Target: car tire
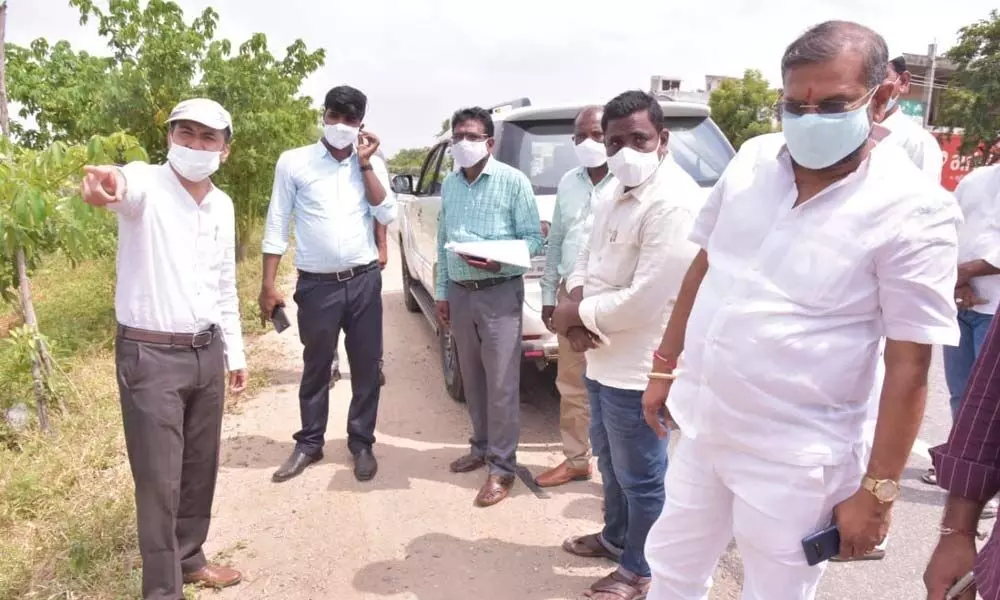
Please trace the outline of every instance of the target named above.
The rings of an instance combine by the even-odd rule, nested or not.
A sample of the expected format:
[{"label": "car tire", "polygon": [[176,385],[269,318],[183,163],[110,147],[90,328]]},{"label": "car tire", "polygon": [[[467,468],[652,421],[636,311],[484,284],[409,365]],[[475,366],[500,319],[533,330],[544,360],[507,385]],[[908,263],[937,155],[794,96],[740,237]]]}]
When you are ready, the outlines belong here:
[{"label": "car tire", "polygon": [[399,243],[403,290],[404,305],[409,312],[414,313],[420,312],[420,307],[416,299],[413,294],[413,288],[414,282],[409,270],[408,265],[406,261],[404,248],[401,237]]},{"label": "car tire", "polygon": [[447,391],[453,400],[462,403],[466,401],[462,379],[461,370],[457,352],[452,335],[449,330],[442,330],[439,336],[442,365],[442,373]]}]

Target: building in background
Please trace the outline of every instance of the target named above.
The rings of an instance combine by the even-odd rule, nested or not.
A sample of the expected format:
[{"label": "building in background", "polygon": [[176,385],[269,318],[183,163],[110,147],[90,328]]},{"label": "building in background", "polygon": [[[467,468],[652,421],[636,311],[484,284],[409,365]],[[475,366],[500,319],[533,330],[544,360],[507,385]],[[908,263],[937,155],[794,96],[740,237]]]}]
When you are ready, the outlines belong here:
[{"label": "building in background", "polygon": [[704,87],[693,90],[682,90],[682,78],[662,75],[655,75],[650,78],[650,94],[661,100],[668,100],[694,102],[703,104],[707,104],[711,94],[723,81],[730,80],[738,81],[742,78],[716,75],[706,75]]}]

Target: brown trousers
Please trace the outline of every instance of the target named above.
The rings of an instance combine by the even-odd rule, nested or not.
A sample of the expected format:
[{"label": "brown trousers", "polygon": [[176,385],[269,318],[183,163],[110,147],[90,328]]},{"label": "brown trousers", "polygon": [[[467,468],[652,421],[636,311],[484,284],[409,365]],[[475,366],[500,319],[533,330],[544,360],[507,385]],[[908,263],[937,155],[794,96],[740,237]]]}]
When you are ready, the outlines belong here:
[{"label": "brown trousers", "polygon": [[[558,339],[558,355],[556,384],[560,395],[560,429],[564,454],[567,461],[573,468],[586,468],[590,463],[591,455],[590,432],[590,414],[589,399],[584,381],[586,362],[584,354],[573,351],[567,338],[560,335]],[[564,282],[558,290],[558,299],[569,297]]]},{"label": "brown trousers", "polygon": [[201,547],[207,537],[217,475],[225,391],[224,349],[220,333],[217,329],[211,342],[200,348],[156,344],[125,339],[120,330],[116,342],[116,365],[127,452],[134,481],[139,544],[143,564],[142,587],[144,600],[180,600],[183,596],[183,574],[196,571],[207,563]]}]

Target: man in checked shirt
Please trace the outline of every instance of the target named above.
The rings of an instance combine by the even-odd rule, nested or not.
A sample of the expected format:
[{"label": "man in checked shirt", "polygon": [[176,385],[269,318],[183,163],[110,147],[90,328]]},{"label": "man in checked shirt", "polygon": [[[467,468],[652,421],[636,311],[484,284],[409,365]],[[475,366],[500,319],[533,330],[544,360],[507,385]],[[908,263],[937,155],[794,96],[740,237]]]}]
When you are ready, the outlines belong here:
[{"label": "man in checked shirt", "polygon": [[[1000,492],[1000,335],[998,331],[998,320],[994,318],[968,381],[955,423],[946,444],[930,449],[938,484],[949,492],[942,520],[939,541],[925,572],[924,578],[929,600],[945,600],[946,592],[959,578],[974,570],[976,587],[983,600],[1000,600],[1000,538],[998,534],[998,521],[989,540],[977,557],[976,546],[977,526],[985,504]],[[971,589],[961,596],[959,600],[974,600],[977,590]]]},{"label": "man in checked shirt", "polygon": [[488,476],[474,502],[479,507],[493,506],[506,498],[514,482],[519,431],[520,354],[522,339],[522,309],[524,298],[523,268],[458,254],[446,248],[447,243],[489,240],[525,240],[532,256],[542,253],[541,226],[532,185],[526,175],[492,157],[494,124],[488,111],[477,107],[457,111],[452,118],[452,155],[460,170],[450,174],[443,182],[437,241],[436,313],[442,326],[452,330],[473,428],[470,453],[450,464],[451,472],[466,473],[488,465]]}]

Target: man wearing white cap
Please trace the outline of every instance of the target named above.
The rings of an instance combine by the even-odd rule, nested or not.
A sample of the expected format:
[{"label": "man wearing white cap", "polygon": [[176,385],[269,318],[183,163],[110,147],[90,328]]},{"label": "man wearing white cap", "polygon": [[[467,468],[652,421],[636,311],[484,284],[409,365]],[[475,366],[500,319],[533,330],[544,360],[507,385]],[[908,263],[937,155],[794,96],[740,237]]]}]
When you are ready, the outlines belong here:
[{"label": "man wearing white cap", "polygon": [[135,161],[120,168],[113,166],[86,166],[81,192],[86,203],[116,212],[119,229],[116,301],[116,365],[127,450],[135,486],[139,542],[143,565],[143,599],[148,600],[179,600],[185,582],[221,588],[240,582],[240,572],[207,563],[202,547],[208,534],[217,473],[227,370],[230,390],[237,394],[245,389],[247,378],[236,285],[234,208],[230,197],[212,184],[210,177],[228,157],[232,126],[230,114],[214,101],[198,98],[178,103],[169,118],[167,163],[156,165]]}]

